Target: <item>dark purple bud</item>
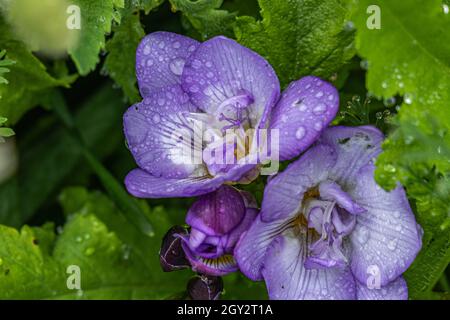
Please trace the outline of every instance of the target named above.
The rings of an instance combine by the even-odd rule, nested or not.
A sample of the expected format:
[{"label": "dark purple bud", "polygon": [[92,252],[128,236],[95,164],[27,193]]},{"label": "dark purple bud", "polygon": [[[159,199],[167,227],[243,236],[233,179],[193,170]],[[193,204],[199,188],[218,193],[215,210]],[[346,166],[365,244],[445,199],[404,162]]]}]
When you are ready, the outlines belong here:
[{"label": "dark purple bud", "polygon": [[181,244],[182,243],[181,236],[187,236],[187,230],[180,226],[174,226],[167,232],[163,239],[159,255],[160,255],[160,264],[164,272],[168,272],[189,268],[190,264],[186,258],[184,251]]},{"label": "dark purple bud", "polygon": [[202,196],[193,204],[188,212],[186,219],[186,223],[205,234],[212,236],[219,236],[224,235],[232,230],[241,222],[245,215],[246,209],[244,200],[240,192],[231,186],[223,185],[216,191]]},{"label": "dark purple bud", "polygon": [[188,296],[193,300],[217,300],[220,296],[223,291],[223,281],[221,277],[204,275],[200,274],[190,279],[188,283],[187,288]]}]

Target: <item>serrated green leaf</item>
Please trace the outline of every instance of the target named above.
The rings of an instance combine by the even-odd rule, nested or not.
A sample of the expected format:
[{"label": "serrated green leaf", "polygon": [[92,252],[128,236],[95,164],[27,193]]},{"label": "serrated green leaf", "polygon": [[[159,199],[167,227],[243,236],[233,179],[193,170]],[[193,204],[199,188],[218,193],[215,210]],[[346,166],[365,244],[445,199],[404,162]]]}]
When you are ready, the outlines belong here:
[{"label": "serrated green leaf", "polygon": [[137,102],[140,98],[136,85],[135,62],[136,49],[141,39],[144,37],[145,33],[141,25],[139,14],[128,9],[122,19],[122,23],[114,29],[114,36],[107,42],[106,47],[108,54],[104,63],[103,70],[121,87],[131,103]]},{"label": "serrated green leaf", "polygon": [[237,40],[242,44],[256,51],[267,59],[275,69],[283,87],[292,81],[306,75],[315,75],[328,78],[340,69],[354,54],[353,43],[354,31],[351,24],[346,25],[346,21],[348,12],[339,0],[299,0],[289,1],[277,0],[273,1],[265,0],[259,0],[261,11],[262,21],[246,16],[238,17],[235,32]]},{"label": "serrated green leaf", "polygon": [[137,5],[137,9],[138,8],[145,11],[145,14],[147,14],[152,10],[156,8],[162,4],[165,0],[139,0],[139,4]]},{"label": "serrated green leaf", "polygon": [[189,0],[170,0],[172,7],[172,12],[181,11],[186,18],[203,40],[218,35],[223,35],[231,37],[233,36],[233,25],[235,20],[236,14],[220,9],[224,0],[199,0],[195,1]]},{"label": "serrated green leaf", "polygon": [[[49,227],[37,228],[23,227],[20,232],[10,227],[0,226],[0,262],[0,298],[5,299],[135,299],[162,298],[171,293],[170,287],[161,285],[152,270],[148,270],[145,266],[125,245],[113,232],[111,232],[87,207],[83,213],[79,212],[71,216],[60,235],[55,236]],[[81,290],[72,290],[67,288],[67,280],[70,275],[66,271],[69,266],[78,266],[80,270]]]},{"label": "serrated green leaf", "polygon": [[[420,1],[416,0],[400,1],[381,0],[377,1],[362,0],[357,2],[354,19],[358,29],[356,42],[358,53],[368,62],[367,89],[379,98],[386,98],[397,95],[403,95],[403,102],[396,121],[398,128],[389,135],[383,146],[384,151],[377,160],[376,178],[378,183],[389,190],[399,181],[406,187],[409,197],[415,200],[417,209],[417,218],[425,231],[422,251],[406,274],[412,298],[422,298],[430,295],[431,291],[450,261],[450,233],[448,227],[450,195],[450,141],[449,137],[450,129],[450,35],[447,31],[450,27],[450,17],[443,12],[441,0]],[[381,29],[368,29],[366,23],[369,16],[366,9],[370,5],[378,5],[381,13]]]},{"label": "serrated green leaf", "polygon": [[74,0],[72,4],[79,5],[81,14],[81,29],[73,31],[79,33],[79,41],[76,47],[69,49],[69,52],[80,74],[85,75],[94,70],[99,61],[99,53],[105,46],[105,34],[111,33],[111,24],[113,19],[118,16],[114,15],[116,8],[124,8],[124,0],[105,0],[101,1],[81,0]]}]

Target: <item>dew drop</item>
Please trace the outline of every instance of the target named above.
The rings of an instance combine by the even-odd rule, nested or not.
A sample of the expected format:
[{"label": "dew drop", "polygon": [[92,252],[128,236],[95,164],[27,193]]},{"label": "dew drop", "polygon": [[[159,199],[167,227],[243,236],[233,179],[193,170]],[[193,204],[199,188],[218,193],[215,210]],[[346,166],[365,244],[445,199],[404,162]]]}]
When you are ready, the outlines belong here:
[{"label": "dew drop", "polygon": [[322,129],[323,125],[321,122],[317,122],[314,124],[314,128],[316,131],[320,131]]},{"label": "dew drop", "polygon": [[185,60],[181,58],[175,58],[170,62],[169,67],[172,73],[179,76],[180,75],[182,74],[184,68],[185,62]]},{"label": "dew drop", "polygon": [[319,98],[323,96],[323,92],[322,91],[318,91],[320,92],[316,92],[318,93],[314,96],[317,98]]},{"label": "dew drop", "polygon": [[152,118],[152,121],[156,124],[160,122],[160,115],[156,113],[155,113]]},{"label": "dew drop", "polygon": [[180,42],[177,41],[173,43],[173,48],[177,49],[181,47],[181,46]]},{"label": "dew drop", "polygon": [[143,51],[144,55],[146,55],[150,54],[151,49],[150,46],[151,45],[147,45],[145,46]]},{"label": "dew drop", "polygon": [[195,93],[199,91],[199,90],[198,86],[194,85],[193,85],[189,88],[190,92]]},{"label": "dew drop", "polygon": [[411,104],[413,99],[412,100],[412,95],[408,93],[407,92],[404,96],[404,102],[407,104]]},{"label": "dew drop", "polygon": [[369,230],[365,227],[361,227],[358,231],[357,235],[357,239],[360,244],[363,245],[368,241],[370,234],[369,235]]},{"label": "dew drop", "polygon": [[303,138],[305,135],[306,131],[304,127],[302,126],[301,126],[296,130],[295,135],[295,137],[299,140]]},{"label": "dew drop", "polygon": [[397,245],[397,239],[392,239],[394,240],[389,241],[387,246],[389,250],[393,250],[392,251],[396,249]]},{"label": "dew drop", "polygon": [[327,108],[325,104],[319,103],[321,104],[319,104],[313,109],[313,113],[317,115],[323,114],[326,110]]}]

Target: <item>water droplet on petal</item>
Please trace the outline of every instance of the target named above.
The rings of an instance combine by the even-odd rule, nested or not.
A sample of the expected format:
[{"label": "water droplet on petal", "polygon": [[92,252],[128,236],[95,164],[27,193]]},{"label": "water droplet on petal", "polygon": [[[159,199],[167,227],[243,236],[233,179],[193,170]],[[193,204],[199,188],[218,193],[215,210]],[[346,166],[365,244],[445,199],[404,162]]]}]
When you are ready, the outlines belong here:
[{"label": "water droplet on petal", "polygon": [[327,107],[325,104],[321,103],[319,103],[315,108],[314,106],[313,113],[317,115],[323,114],[326,111]]},{"label": "water droplet on petal", "polygon": [[387,246],[389,250],[395,250],[397,246],[397,239],[392,239],[394,240],[389,241]]},{"label": "water droplet on petal", "polygon": [[169,67],[172,73],[179,76],[180,75],[182,74],[184,68],[185,62],[185,60],[181,58],[175,58],[170,62]]},{"label": "water droplet on petal", "polygon": [[322,129],[323,125],[321,122],[317,122],[314,124],[314,128],[316,131],[320,131]]},{"label": "water droplet on petal", "polygon": [[299,140],[303,138],[305,135],[306,131],[304,127],[302,126],[301,126],[296,130],[295,135],[295,137]]},{"label": "water droplet on petal", "polygon": [[152,120],[155,124],[160,122],[160,115],[156,113],[155,113],[152,118]]},{"label": "water droplet on petal", "polygon": [[180,42],[177,41],[173,43],[173,48],[177,49],[181,47],[181,46]]}]

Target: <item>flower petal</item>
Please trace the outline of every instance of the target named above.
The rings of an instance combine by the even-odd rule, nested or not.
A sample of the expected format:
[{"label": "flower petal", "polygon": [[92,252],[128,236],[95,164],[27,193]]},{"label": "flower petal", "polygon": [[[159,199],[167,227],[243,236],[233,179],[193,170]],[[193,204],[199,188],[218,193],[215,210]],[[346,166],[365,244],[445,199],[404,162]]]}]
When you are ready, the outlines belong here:
[{"label": "flower petal", "polygon": [[253,165],[234,167],[224,175],[218,176],[212,178],[205,176],[175,179],[160,177],[156,177],[141,169],[135,169],[128,173],[125,179],[125,184],[128,192],[134,196],[142,198],[161,198],[184,197],[191,197],[206,194],[214,191],[226,182],[231,182],[238,181]]},{"label": "flower petal", "polygon": [[342,208],[346,210],[347,212],[355,215],[367,211],[357,204],[347,193],[343,191],[339,185],[334,182],[330,181],[324,181],[319,184],[319,191],[321,199],[325,200],[334,201]]},{"label": "flower petal", "polygon": [[241,222],[234,230],[232,230],[228,236],[228,238],[226,246],[225,251],[229,253],[233,253],[234,249],[234,248],[241,237],[251,226],[253,222],[257,216],[259,212],[257,209],[252,208],[248,208],[246,211],[244,219]]},{"label": "flower petal", "polygon": [[374,159],[381,151],[381,143],[383,139],[382,133],[374,127],[370,126],[351,127],[335,126],[327,128],[319,139],[317,143],[324,143],[330,145],[336,150],[337,156],[337,162],[334,167],[330,172],[330,180],[337,182],[344,190],[348,191],[358,178],[357,174],[360,169]]},{"label": "flower petal", "polygon": [[230,186],[224,185],[213,192],[202,196],[190,207],[186,217],[186,223],[192,227],[210,236],[221,236],[227,234],[237,226],[244,218],[246,211],[244,201],[239,191]]},{"label": "flower petal", "polygon": [[219,116],[227,106],[222,103],[228,100],[234,103],[248,104],[249,116],[251,125],[254,129],[261,121],[265,121],[274,103],[278,100],[280,89],[278,79],[274,71],[267,61],[256,53],[232,40],[222,36],[217,36],[201,44],[197,50],[188,58],[182,76],[182,85],[185,91],[189,93],[194,104],[207,113]]},{"label": "flower petal", "polygon": [[267,223],[261,220],[261,214],[255,218],[255,219],[248,231],[242,235],[235,248],[234,252],[234,256],[242,273],[252,280],[256,281],[258,280],[262,280],[261,270],[264,258],[268,247],[273,240],[275,238],[279,235],[288,227],[288,223],[284,219],[272,221]]},{"label": "flower petal", "polygon": [[374,288],[370,289],[366,286],[356,281],[357,296],[357,300],[408,300],[408,290],[407,285],[405,280],[400,276],[395,280],[388,284],[378,289]]},{"label": "flower petal", "polygon": [[368,211],[357,215],[357,220],[355,228],[350,236],[352,244],[351,266],[354,276],[362,283],[367,283],[367,279],[374,274],[369,272],[370,268],[378,271],[382,287],[394,280],[408,268],[415,258],[421,247],[421,233],[402,187],[398,186],[390,192],[386,192],[377,185],[374,179],[374,165],[370,164],[359,170],[356,187],[349,193],[355,201]]},{"label": "flower petal", "polygon": [[146,36],[141,42],[137,49],[136,56],[136,72],[139,88],[142,96],[145,97],[154,92],[164,87],[176,84],[180,84],[180,77],[182,73],[186,59],[194,52],[200,43],[195,40],[178,34],[167,32],[155,32]]},{"label": "flower petal", "polygon": [[297,156],[314,142],[333,119],[338,111],[339,103],[339,96],[336,89],[330,84],[316,77],[308,76],[291,83],[283,93],[280,100],[272,112],[270,125],[271,129],[279,129],[280,143],[279,148],[280,160],[288,160]]},{"label": "flower petal", "polygon": [[204,258],[200,256],[195,254],[189,247],[186,242],[182,242],[182,245],[185,252],[186,256],[190,263],[193,271],[209,275],[217,276],[221,276],[239,270],[235,260],[232,255],[225,254],[217,258]]},{"label": "flower petal", "polygon": [[287,231],[275,239],[268,250],[265,258],[262,272],[269,294],[270,299],[283,300],[353,300],[356,296],[355,281],[349,269],[345,268],[307,269],[303,266],[307,257],[308,247],[311,241],[303,234],[295,234],[291,231]]},{"label": "flower petal", "polygon": [[194,151],[191,146],[194,136],[193,124],[184,116],[188,113],[196,111],[195,107],[190,103],[188,97],[182,90],[180,86],[172,86],[148,95],[143,101],[129,108],[123,118],[124,130],[128,146],[139,166],[156,177],[175,178],[187,178],[200,168],[201,158],[194,162]]},{"label": "flower petal", "polygon": [[288,166],[284,171],[273,178],[268,183],[264,191],[264,195],[261,212],[262,220],[267,221],[272,221],[278,219],[288,219],[297,214],[301,205],[304,193],[322,181],[326,180],[328,176],[328,171],[334,166],[336,159],[336,155],[333,149],[325,145],[317,145],[308,150],[301,158]]}]

